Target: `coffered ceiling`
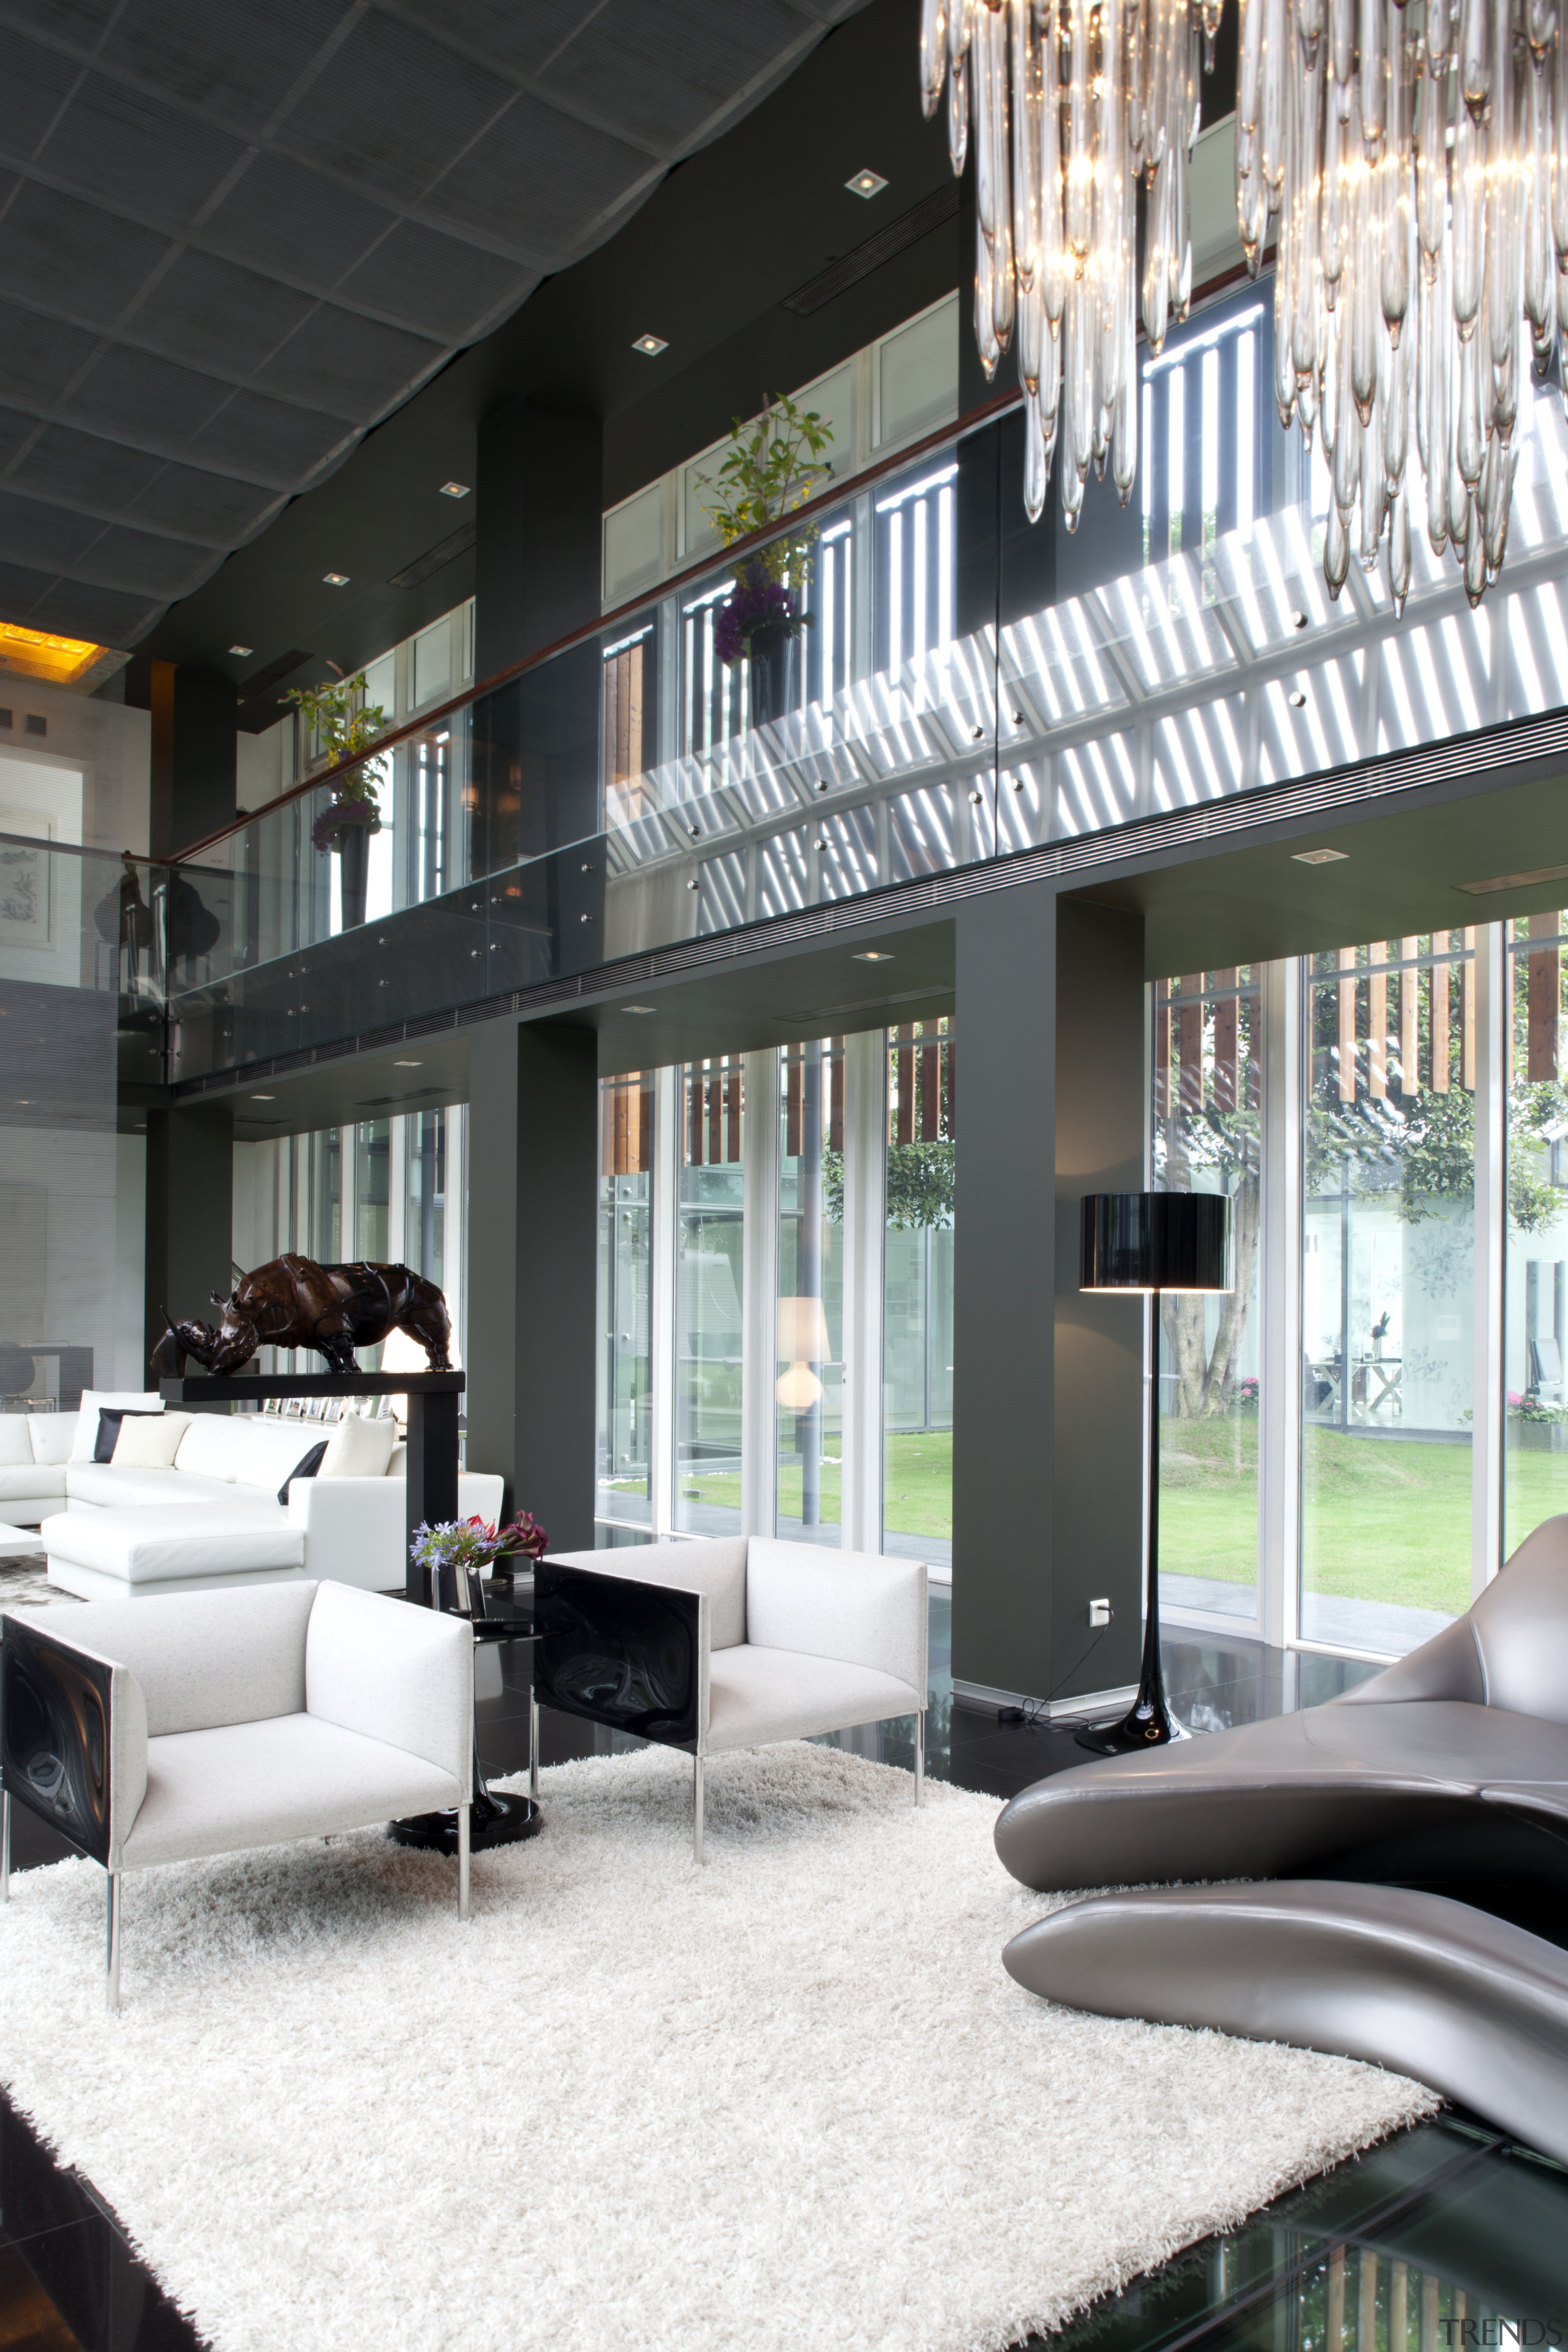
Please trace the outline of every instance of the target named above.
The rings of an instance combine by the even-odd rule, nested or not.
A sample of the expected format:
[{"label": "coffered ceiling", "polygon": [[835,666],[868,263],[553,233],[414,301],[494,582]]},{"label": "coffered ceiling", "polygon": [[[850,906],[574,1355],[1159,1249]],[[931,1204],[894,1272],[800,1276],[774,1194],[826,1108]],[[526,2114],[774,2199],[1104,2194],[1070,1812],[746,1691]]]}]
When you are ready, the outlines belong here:
[{"label": "coffered ceiling", "polygon": [[0,619],[130,646],[295,496],[330,476],[369,428],[517,307],[541,280],[595,248],[645,200],[669,167],[741,117],[860,0],[0,0]]}]

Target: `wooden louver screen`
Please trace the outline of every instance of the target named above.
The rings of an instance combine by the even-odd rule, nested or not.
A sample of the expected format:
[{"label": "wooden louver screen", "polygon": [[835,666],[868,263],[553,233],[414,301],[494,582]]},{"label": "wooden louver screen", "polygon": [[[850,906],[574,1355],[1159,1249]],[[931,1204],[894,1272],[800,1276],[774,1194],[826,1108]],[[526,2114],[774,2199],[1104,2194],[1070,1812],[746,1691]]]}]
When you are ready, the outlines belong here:
[{"label": "wooden louver screen", "polygon": [[[1156,1118],[1164,1118],[1174,1110],[1201,1116],[1207,1109],[1222,1114],[1259,1106],[1259,1076],[1255,1043],[1258,1034],[1258,997],[1238,968],[1220,968],[1208,974],[1195,973],[1156,984],[1154,1014],[1153,1070]],[[1205,1055],[1205,1023],[1211,1034]]]},{"label": "wooden louver screen", "polygon": [[653,1087],[651,1073],[628,1073],[600,1083],[601,1174],[604,1178],[646,1173],[651,1169]]},{"label": "wooden louver screen", "polygon": [[[843,1150],[844,1106],[843,1037],[827,1039],[821,1048],[823,1108],[826,1117],[826,1148],[837,1152]],[[798,1045],[784,1048],[784,1156],[797,1159],[802,1149],[804,1087],[806,1046]]]},{"label": "wooden louver screen", "polygon": [[889,1139],[899,1145],[955,1139],[956,1082],[956,1042],[950,1029],[929,1023],[906,1024],[889,1032],[892,1104]]},{"label": "wooden louver screen", "polygon": [[739,1164],[743,1151],[742,1063],[739,1055],[727,1055],[687,1066],[684,1076],[685,1091],[684,1147],[687,1166]]}]

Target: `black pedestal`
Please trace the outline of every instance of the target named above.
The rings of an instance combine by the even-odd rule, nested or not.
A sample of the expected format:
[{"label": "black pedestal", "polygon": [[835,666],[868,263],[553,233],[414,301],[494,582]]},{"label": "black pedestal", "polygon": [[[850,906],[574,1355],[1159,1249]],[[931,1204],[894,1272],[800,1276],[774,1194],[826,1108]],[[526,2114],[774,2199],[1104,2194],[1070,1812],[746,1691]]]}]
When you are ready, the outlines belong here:
[{"label": "black pedestal", "polygon": [[[483,1798],[475,1798],[470,1813],[470,1852],[477,1853],[521,1841],[537,1833],[542,1824],[542,1810],[533,1800],[521,1795],[485,1791]],[[386,1834],[395,1842],[407,1846],[455,1855],[458,1850],[458,1816],[451,1809],[391,1822]]]}]

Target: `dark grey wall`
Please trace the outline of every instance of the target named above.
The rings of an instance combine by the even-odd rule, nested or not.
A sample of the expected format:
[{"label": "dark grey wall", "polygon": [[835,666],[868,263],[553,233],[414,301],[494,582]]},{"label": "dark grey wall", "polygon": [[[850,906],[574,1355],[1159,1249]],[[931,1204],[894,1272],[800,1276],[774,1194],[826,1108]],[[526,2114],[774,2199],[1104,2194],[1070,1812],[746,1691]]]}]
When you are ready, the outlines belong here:
[{"label": "dark grey wall", "polygon": [[163,1306],[174,1318],[216,1319],[208,1294],[226,1295],[232,1279],[233,1188],[233,1123],[230,1105],[224,1103],[185,1108],[147,1110],[145,1241],[145,1330],[148,1353],[163,1332]]},{"label": "dark grey wall", "polygon": [[595,1412],[598,1099],[596,1038],[592,1029],[500,1021],[471,1031],[468,1162],[468,1461],[476,1469],[502,1472],[507,1480],[506,1510],[529,1509],[544,1524],[555,1549],[589,1548],[594,1542]]},{"label": "dark grey wall", "polygon": [[[958,1190],[954,1292],[953,1673],[960,1680],[1044,1698],[1119,1686],[1135,1678],[1140,1633],[1142,1338],[1135,1304],[1082,1297],[1077,1290],[1077,1202],[1086,1191],[1134,1188],[1141,1181],[1143,1132],[1142,928],[1139,919],[1081,906],[1041,885],[961,908],[957,919]],[[1104,1594],[1113,1601],[1114,1623],[1096,1643],[1087,1628],[1087,1601]]]},{"label": "dark grey wall", "polygon": [[552,412],[521,400],[488,415],[479,428],[475,508],[476,677],[483,678],[595,619],[600,612],[603,430],[598,419]]}]

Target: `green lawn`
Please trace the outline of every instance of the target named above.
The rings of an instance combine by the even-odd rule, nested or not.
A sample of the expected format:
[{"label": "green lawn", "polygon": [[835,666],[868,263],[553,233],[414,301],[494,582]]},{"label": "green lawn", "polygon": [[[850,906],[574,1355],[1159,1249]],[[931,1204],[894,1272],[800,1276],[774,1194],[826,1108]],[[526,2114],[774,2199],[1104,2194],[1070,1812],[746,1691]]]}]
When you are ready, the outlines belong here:
[{"label": "green lawn", "polygon": [[[1470,1451],[1467,1445],[1380,1440],[1309,1425],[1305,1432],[1302,1580],[1308,1591],[1460,1613],[1470,1604]],[[1166,1422],[1162,1430],[1161,1562],[1163,1571],[1251,1584],[1258,1574],[1258,1419],[1249,1414],[1237,1421]],[[910,1536],[952,1537],[952,1435],[950,1431],[890,1435],[886,1444],[885,1525]],[[1510,1450],[1505,1461],[1509,1546],[1552,1511],[1568,1511],[1568,1455]],[[698,1473],[684,1477],[681,1491],[714,1507],[740,1511],[740,1477]],[[821,1518],[834,1525],[840,1517],[840,1464],[825,1460],[821,1478]],[[780,1472],[780,1516],[800,1517],[800,1471],[786,1465]]]},{"label": "green lawn", "polygon": [[[952,1431],[893,1434],[886,1440],[884,1525],[893,1532],[952,1538]],[[741,1496],[739,1475],[694,1473],[681,1478],[681,1496],[739,1512]],[[821,1517],[825,1523],[837,1524],[840,1518],[841,1464],[825,1459],[821,1471]],[[799,1518],[801,1509],[801,1474],[798,1466],[783,1465],[779,1473],[779,1511],[782,1517]]]}]

